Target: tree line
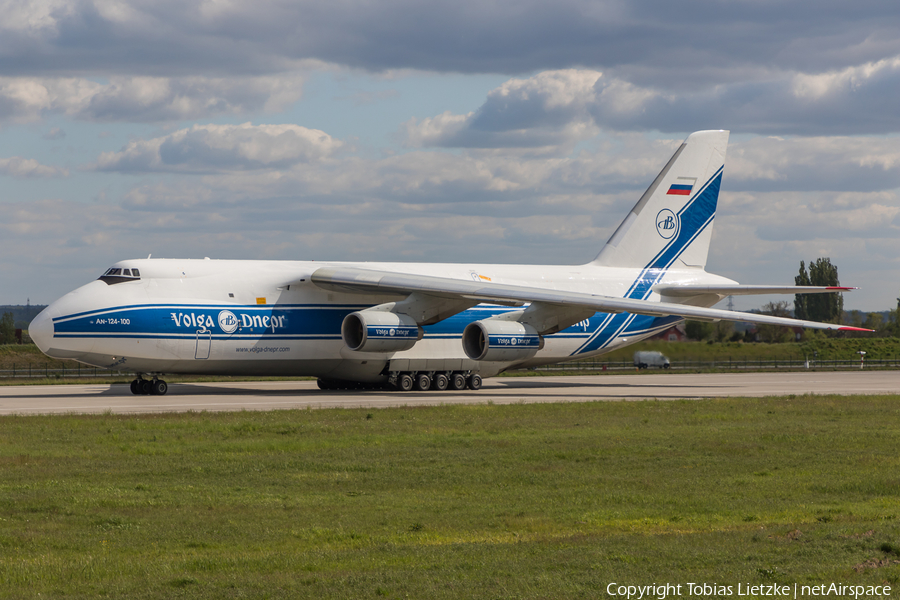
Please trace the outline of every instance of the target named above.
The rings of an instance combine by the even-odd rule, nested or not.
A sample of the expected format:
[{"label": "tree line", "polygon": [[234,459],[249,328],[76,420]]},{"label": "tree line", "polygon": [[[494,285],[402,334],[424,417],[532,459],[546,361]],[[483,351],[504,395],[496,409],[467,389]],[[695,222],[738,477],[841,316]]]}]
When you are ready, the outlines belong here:
[{"label": "tree line", "polygon": [[[869,336],[873,335],[881,337],[894,336],[900,337],[900,298],[897,299],[897,307],[889,312],[886,319],[881,313],[870,313],[864,314],[859,311],[844,312],[842,293],[821,294],[795,294],[792,312],[788,301],[769,302],[758,311],[763,314],[829,323],[840,323],[875,330],[874,334],[855,334]],[[690,339],[714,341],[737,341],[786,342],[794,339],[797,335],[791,328],[768,325],[759,325],[745,332],[735,332],[734,324],[729,322],[707,323],[687,321],[684,332]],[[840,286],[837,266],[826,256],[810,262],[808,266],[801,260],[798,274],[794,279],[796,286],[820,286],[833,287]],[[849,335],[845,333],[829,332],[817,332],[813,333],[806,331],[801,335]]]},{"label": "tree line", "polygon": [[14,344],[18,342],[15,336],[15,332],[16,328],[13,313],[5,311],[0,319],[0,344]]}]

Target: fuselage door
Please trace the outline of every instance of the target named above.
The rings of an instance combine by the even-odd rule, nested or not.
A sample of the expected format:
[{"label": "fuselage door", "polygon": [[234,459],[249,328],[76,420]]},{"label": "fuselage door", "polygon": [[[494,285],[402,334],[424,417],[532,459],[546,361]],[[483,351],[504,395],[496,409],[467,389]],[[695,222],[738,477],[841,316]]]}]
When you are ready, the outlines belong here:
[{"label": "fuselage door", "polygon": [[198,330],[196,340],[195,359],[208,359],[210,354],[211,338],[211,330]]}]

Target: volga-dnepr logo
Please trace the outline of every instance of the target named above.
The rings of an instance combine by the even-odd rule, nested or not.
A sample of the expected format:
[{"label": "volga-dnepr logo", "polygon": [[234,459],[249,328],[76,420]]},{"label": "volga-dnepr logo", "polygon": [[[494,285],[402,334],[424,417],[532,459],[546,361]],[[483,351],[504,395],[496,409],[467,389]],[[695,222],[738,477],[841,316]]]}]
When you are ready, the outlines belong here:
[{"label": "volga-dnepr logo", "polygon": [[678,232],[680,223],[677,215],[671,209],[662,209],[658,214],[656,218],[656,226],[658,234],[664,239],[672,239]]},{"label": "volga-dnepr logo", "polygon": [[239,322],[237,317],[230,311],[226,310],[221,310],[218,315],[218,323],[223,332],[229,334],[233,333],[238,328]]}]

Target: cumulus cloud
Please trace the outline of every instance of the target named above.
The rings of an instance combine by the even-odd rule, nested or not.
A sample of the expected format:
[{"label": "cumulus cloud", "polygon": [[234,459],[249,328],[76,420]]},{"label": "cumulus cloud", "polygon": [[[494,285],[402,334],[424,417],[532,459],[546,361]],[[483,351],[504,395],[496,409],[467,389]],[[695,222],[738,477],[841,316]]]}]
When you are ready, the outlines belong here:
[{"label": "cumulus cloud", "polygon": [[602,127],[616,130],[653,129],[670,132],[714,128],[728,128],[742,132],[784,135],[828,135],[879,134],[900,131],[900,116],[894,111],[891,91],[900,85],[900,54],[889,58],[844,69],[813,74],[795,71],[770,71],[765,78],[741,82],[721,83],[685,92],[650,86],[638,87],[626,81],[602,80],[598,82],[598,101],[589,107],[596,123]]},{"label": "cumulus cloud", "polygon": [[525,0],[513,6],[497,0],[444,0],[426,3],[392,0],[377,3],[300,1],[262,4],[246,0],[194,3],[153,0],[105,2],[98,0],[5,0],[0,28],[0,74],[101,70],[121,74],[155,75],[161,69],[182,74],[219,73],[274,73],[299,60],[312,59],[374,71],[408,68],[432,71],[524,73],[582,65],[594,68],[630,69],[669,80],[665,87],[696,84],[713,75],[720,81],[746,80],[753,66],[777,63],[783,69],[812,72],[861,64],[900,54],[900,18],[893,3],[867,0],[850,4],[836,0],[799,0],[786,4],[751,2],[711,6],[703,0],[686,0],[675,5],[665,0],[559,0],[553,3]]},{"label": "cumulus cloud", "polygon": [[12,157],[10,158],[0,158],[0,173],[18,178],[45,178],[68,177],[69,170],[41,164],[36,159],[28,159],[20,157]]},{"label": "cumulus cloud", "polygon": [[717,85],[685,92],[639,85],[592,70],[572,69],[539,73],[527,79],[512,79],[489,93],[481,108],[463,116],[447,112],[432,118],[410,120],[405,124],[406,144],[415,147],[513,148],[558,146],[562,152],[576,142],[595,136],[598,130],[686,132],[705,129],[726,128],[734,131],[788,135],[880,134],[900,131],[900,120],[891,91],[900,87],[900,56],[816,76],[802,73],[770,73],[770,80]]},{"label": "cumulus cloud", "polygon": [[0,77],[0,120],[19,122],[35,121],[50,115],[60,114],[78,120],[105,122],[121,121],[138,122],[162,122],[241,114],[256,111],[277,112],[301,98],[303,78],[300,74],[292,73],[281,76],[237,77],[232,78],[186,77],[112,77],[104,84],[87,78]]},{"label": "cumulus cloud", "polygon": [[531,147],[554,146],[592,137],[598,133],[587,107],[596,102],[594,87],[602,75],[598,71],[570,69],[540,73],[528,79],[512,79],[489,93],[486,101],[478,111],[464,115],[453,115],[448,112],[433,118],[409,121],[406,125],[407,139],[410,146],[479,147]]},{"label": "cumulus cloud", "polygon": [[[84,120],[162,122],[283,109],[300,98],[301,71],[326,65],[382,72],[407,69],[459,73],[541,73],[527,79],[513,79],[490,94],[483,106],[469,114],[446,113],[406,124],[410,146],[539,148],[570,144],[602,129],[678,132],[714,127],[766,134],[843,135],[899,130],[900,120],[891,101],[900,81],[900,14],[890,2],[864,0],[851,5],[833,0],[801,0],[791,3],[734,3],[714,9],[700,0],[673,3],[662,0],[560,0],[551,4],[527,0],[512,10],[507,3],[481,0],[442,1],[423,4],[400,0],[376,3],[302,1],[261,5],[247,0],[195,4],[153,0],[102,1],[98,0],[4,0],[0,32],[0,120],[27,121],[58,113]],[[591,89],[582,85],[601,72]],[[585,69],[569,73],[574,64]]]},{"label": "cumulus cloud", "polygon": [[759,137],[730,145],[727,156],[726,177],[730,187],[737,190],[772,191],[842,191],[865,192],[900,188],[900,149],[895,138],[873,137],[815,137],[786,139],[778,137]]},{"label": "cumulus cloud", "polygon": [[[293,125],[247,125],[199,125],[158,138],[133,140],[118,152],[102,153],[90,168],[101,171],[144,172],[216,173],[206,184],[228,187],[229,193],[214,196],[210,202],[221,202],[237,193],[246,198],[257,196],[317,195],[331,202],[353,202],[370,195],[419,204],[505,203],[535,196],[604,195],[643,191],[681,141],[629,132],[597,136],[590,149],[566,156],[526,155],[516,152],[469,150],[461,152],[418,150],[375,159],[340,152],[343,144],[326,133]],[[859,193],[900,188],[900,152],[893,137],[822,137],[806,138],[759,137],[744,139],[735,136],[729,146],[725,174],[725,188],[732,192],[848,192]],[[192,191],[188,196],[198,198],[203,195]]]},{"label": "cumulus cloud", "polygon": [[103,153],[91,168],[100,171],[137,172],[213,172],[227,170],[286,168],[298,163],[314,162],[325,158],[341,147],[342,143],[324,132],[293,125],[255,125],[246,123],[241,125],[195,125],[188,129],[183,129],[163,137],[146,140],[134,140],[119,152]]}]

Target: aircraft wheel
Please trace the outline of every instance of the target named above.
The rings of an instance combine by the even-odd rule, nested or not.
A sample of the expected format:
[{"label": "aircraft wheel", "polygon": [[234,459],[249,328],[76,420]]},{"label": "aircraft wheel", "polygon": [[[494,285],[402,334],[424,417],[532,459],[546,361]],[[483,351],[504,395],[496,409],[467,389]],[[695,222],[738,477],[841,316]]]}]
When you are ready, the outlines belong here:
[{"label": "aircraft wheel", "polygon": [[455,391],[463,391],[466,387],[466,378],[464,374],[458,373],[454,373],[450,379],[450,388]]},{"label": "aircraft wheel", "polygon": [[481,376],[477,374],[472,374],[468,379],[467,384],[469,389],[474,391],[479,390],[482,386],[482,380]]},{"label": "aircraft wheel", "polygon": [[446,375],[442,373],[437,373],[434,377],[431,385],[432,389],[439,391],[443,391],[447,389],[449,385],[449,379]]},{"label": "aircraft wheel", "polygon": [[138,395],[141,393],[140,388],[140,384],[138,379],[136,379],[131,382],[130,386],[130,390],[133,395]]},{"label": "aircraft wheel", "polygon": [[414,385],[414,381],[412,375],[408,373],[403,373],[398,377],[397,384],[397,388],[401,391],[411,391]]},{"label": "aircraft wheel", "polygon": [[666,364],[664,365],[663,366],[664,369],[669,369],[670,367],[670,365],[668,364]]},{"label": "aircraft wheel", "polygon": [[430,377],[426,373],[421,373],[416,377],[415,384],[415,389],[418,391],[426,391],[430,389],[432,382]]},{"label": "aircraft wheel", "polygon": [[156,379],[152,382],[151,387],[151,393],[154,395],[166,395],[168,388],[167,383],[163,380]]},{"label": "aircraft wheel", "polygon": [[138,380],[139,392],[142,395],[147,395],[151,394],[152,390],[152,383],[150,380],[146,380],[140,379],[142,380]]},{"label": "aircraft wheel", "polygon": [[328,381],[320,378],[318,379],[317,380],[317,385],[320,390],[327,390],[331,389],[331,388]]}]

